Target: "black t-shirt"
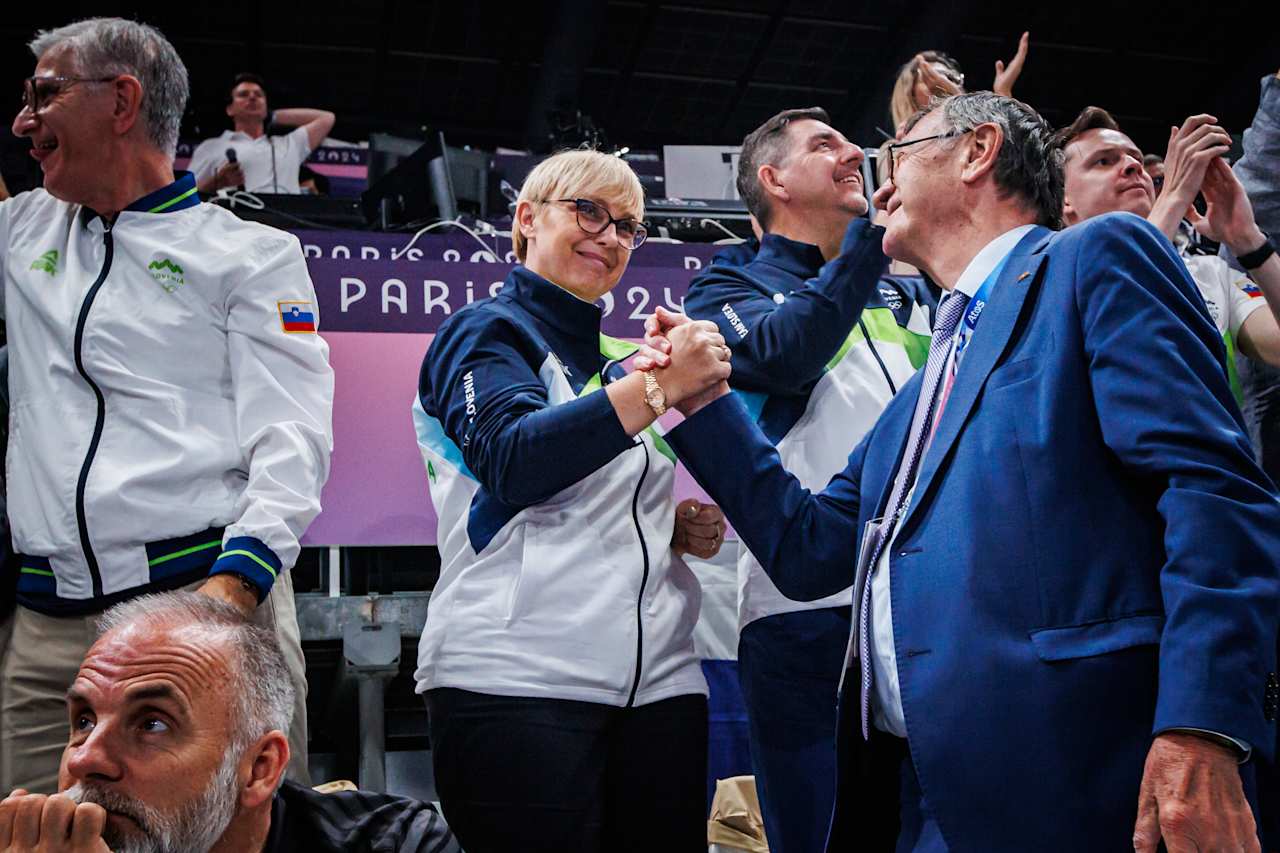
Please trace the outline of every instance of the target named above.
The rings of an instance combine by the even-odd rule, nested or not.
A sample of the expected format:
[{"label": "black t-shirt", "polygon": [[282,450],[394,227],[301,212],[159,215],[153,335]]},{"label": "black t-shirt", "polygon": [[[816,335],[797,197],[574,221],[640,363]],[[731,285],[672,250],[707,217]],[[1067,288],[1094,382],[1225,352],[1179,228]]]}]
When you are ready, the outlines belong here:
[{"label": "black t-shirt", "polygon": [[378,853],[461,853],[461,849],[440,813],[428,803],[389,795],[357,791],[323,794],[286,780],[276,795],[272,809],[271,828],[263,853],[317,853],[359,851]]}]

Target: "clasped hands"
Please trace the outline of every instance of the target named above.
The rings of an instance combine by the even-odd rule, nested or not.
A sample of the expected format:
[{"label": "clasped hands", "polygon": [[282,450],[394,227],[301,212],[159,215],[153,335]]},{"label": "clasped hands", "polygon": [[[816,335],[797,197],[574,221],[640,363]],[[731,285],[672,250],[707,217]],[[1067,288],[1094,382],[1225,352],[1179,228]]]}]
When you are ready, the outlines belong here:
[{"label": "clasped hands", "polygon": [[[1172,237],[1181,219],[1185,217],[1203,236],[1226,245],[1237,255],[1258,249],[1266,238],[1258,228],[1252,207],[1244,188],[1224,157],[1230,149],[1231,138],[1212,115],[1200,114],[1188,118],[1181,126],[1172,128],[1165,160],[1164,189],[1148,218],[1168,236]],[[1202,215],[1193,206],[1198,194],[1203,194],[1207,211]]]},{"label": "clasped hands", "polygon": [[646,320],[644,344],[634,362],[635,368],[642,371],[653,371],[670,407],[674,407],[687,417],[709,403],[730,392],[727,380],[731,372],[730,363],[731,351],[715,324],[709,321],[695,321],[682,314],[658,307],[655,314]]}]

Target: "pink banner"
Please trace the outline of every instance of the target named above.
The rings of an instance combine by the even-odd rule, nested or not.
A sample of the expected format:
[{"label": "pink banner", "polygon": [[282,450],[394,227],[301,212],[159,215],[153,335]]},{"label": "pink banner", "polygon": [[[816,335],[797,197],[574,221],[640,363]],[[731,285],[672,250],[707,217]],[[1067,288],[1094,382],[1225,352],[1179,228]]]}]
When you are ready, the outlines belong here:
[{"label": "pink banner", "polygon": [[[334,413],[334,449],[330,476],[322,494],[322,511],[302,540],[306,546],[388,546],[436,544],[436,517],[429,495],[427,478],[418,448],[411,413],[421,363],[433,334],[419,334],[352,332],[324,332],[336,378]],[[708,500],[682,466],[677,472],[676,491],[678,497],[694,496]]]},{"label": "pink banner", "polygon": [[322,511],[302,540],[306,545],[419,545],[436,543],[436,518],[430,501],[424,469],[418,449],[410,409],[416,393],[419,368],[433,334],[323,332],[335,374],[334,445],[330,477],[322,494]]}]

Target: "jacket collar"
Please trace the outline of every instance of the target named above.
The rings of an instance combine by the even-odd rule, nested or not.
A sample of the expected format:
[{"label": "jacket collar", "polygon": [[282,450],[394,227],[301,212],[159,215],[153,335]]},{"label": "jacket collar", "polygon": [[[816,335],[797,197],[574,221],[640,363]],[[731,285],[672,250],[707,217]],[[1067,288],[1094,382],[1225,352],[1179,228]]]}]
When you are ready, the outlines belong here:
[{"label": "jacket collar", "polygon": [[825,261],[820,249],[815,245],[805,243],[772,233],[764,235],[756,259],[805,279],[812,277],[821,269]]},{"label": "jacket collar", "polygon": [[598,339],[603,314],[600,308],[577,297],[521,265],[517,265],[507,276],[502,292],[519,303],[523,308],[548,325],[572,337],[592,340],[593,346]]},{"label": "jacket collar", "polygon": [[971,261],[956,282],[954,290],[962,293],[971,298],[975,296],[981,285],[998,265],[1018,244],[1026,234],[1037,226],[1031,224],[1027,224],[1012,229],[990,241]]},{"label": "jacket collar", "polygon": [[[180,171],[173,182],[138,199],[126,207],[120,212],[161,213],[169,213],[200,205],[194,173],[187,171]],[[101,214],[86,206],[81,206],[79,215],[80,223],[88,228],[93,222],[102,220]]]},{"label": "jacket collar", "polygon": [[195,206],[200,203],[194,174],[189,171],[176,172],[176,179],[170,184],[144,196],[126,207],[126,211],[150,213],[166,213]]}]

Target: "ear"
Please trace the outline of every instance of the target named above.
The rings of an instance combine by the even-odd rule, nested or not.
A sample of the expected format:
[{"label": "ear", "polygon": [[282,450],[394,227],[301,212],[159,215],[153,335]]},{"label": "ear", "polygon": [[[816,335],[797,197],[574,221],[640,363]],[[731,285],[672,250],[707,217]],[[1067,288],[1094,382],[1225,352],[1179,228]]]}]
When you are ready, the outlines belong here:
[{"label": "ear", "polygon": [[770,164],[763,164],[758,168],[757,175],[758,183],[766,194],[783,202],[789,201],[790,196],[777,167]]},{"label": "ear", "polygon": [[518,202],[515,214],[515,221],[522,235],[528,240],[532,239],[535,231],[534,226],[534,221],[536,214],[534,203],[526,199]]},{"label": "ear", "polygon": [[141,83],[135,76],[125,74],[119,77],[114,81],[115,93],[115,102],[113,110],[113,126],[118,135],[127,134],[137,123],[140,115],[143,93]]},{"label": "ear", "polygon": [[267,733],[248,749],[241,764],[241,777],[244,781],[239,793],[239,804],[248,811],[271,801],[289,762],[290,752],[287,736],[276,730]]},{"label": "ear", "polygon": [[968,134],[968,144],[967,153],[962,164],[961,180],[967,183],[973,183],[993,172],[1001,145],[1004,141],[1003,132],[999,125],[993,122],[981,124]]},{"label": "ear", "polygon": [[1069,226],[1075,224],[1080,221],[1080,217],[1078,213],[1075,209],[1069,197],[1064,197],[1063,216],[1063,221]]}]

